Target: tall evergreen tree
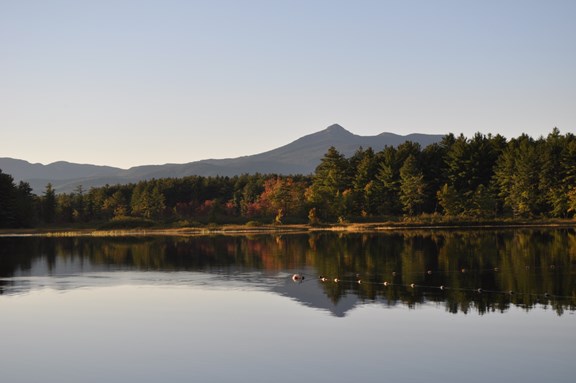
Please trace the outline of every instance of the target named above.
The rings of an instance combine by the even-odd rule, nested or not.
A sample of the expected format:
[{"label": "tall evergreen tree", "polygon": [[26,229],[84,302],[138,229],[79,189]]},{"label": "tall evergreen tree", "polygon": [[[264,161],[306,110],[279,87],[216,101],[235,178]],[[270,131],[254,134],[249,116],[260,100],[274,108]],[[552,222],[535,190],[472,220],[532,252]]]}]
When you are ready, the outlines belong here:
[{"label": "tall evergreen tree", "polygon": [[438,190],[437,194],[437,198],[439,203],[443,210],[445,215],[452,216],[456,216],[461,214],[463,210],[462,205],[462,199],[453,186],[446,183]]},{"label": "tall evergreen tree", "polygon": [[350,178],[348,160],[340,153],[334,147],[330,147],[318,166],[315,171],[312,183],[307,192],[307,199],[317,210],[320,216],[325,219],[337,217],[345,213],[345,207],[343,201],[343,194],[346,189],[350,187]]},{"label": "tall evergreen tree", "polygon": [[438,210],[438,204],[437,193],[448,181],[446,171],[446,164],[444,160],[446,153],[445,148],[439,144],[435,143],[423,148],[421,155],[421,164],[425,184],[426,182],[426,195],[423,208],[425,212],[434,212]]},{"label": "tall evergreen tree", "polygon": [[519,139],[511,140],[496,164],[495,181],[498,185],[499,195],[504,201],[505,205],[510,207],[515,216],[530,217],[535,215],[541,213],[540,207],[544,200],[538,189],[539,181],[539,173],[542,165],[541,158],[536,147],[535,141],[527,135],[522,135]]},{"label": "tall evergreen tree", "polygon": [[420,212],[425,199],[425,184],[422,171],[418,168],[416,159],[411,154],[406,160],[400,170],[401,185],[400,186],[400,200],[403,206],[403,210],[409,215],[414,215]]},{"label": "tall evergreen tree", "polygon": [[373,184],[370,189],[372,195],[372,199],[377,206],[377,213],[383,215],[394,215],[401,214],[402,209],[399,197],[400,193],[400,170],[401,164],[398,160],[397,150],[393,147],[387,146],[378,155],[378,169]]},{"label": "tall evergreen tree", "polygon": [[16,224],[16,198],[15,187],[12,176],[4,173],[0,170],[0,227],[14,227]]},{"label": "tall evergreen tree", "polygon": [[567,208],[568,200],[567,196],[568,190],[567,185],[562,182],[565,178],[564,169],[562,165],[562,155],[565,148],[564,137],[560,135],[560,131],[555,127],[540,147],[540,152],[542,164],[540,171],[539,182],[538,186],[539,192],[545,196],[546,210],[549,210],[553,216],[561,217],[567,214]]},{"label": "tall evergreen tree", "polygon": [[373,214],[375,211],[375,204],[371,197],[372,197],[371,190],[372,185],[369,186],[374,179],[377,168],[376,156],[371,147],[365,150],[360,149],[356,153],[351,161],[352,173],[352,187],[353,193],[355,214],[361,213],[364,214]]},{"label": "tall evergreen tree", "polygon": [[55,221],[56,211],[56,195],[51,183],[48,183],[41,199],[42,215],[42,219],[44,223],[49,224],[53,223]]},{"label": "tall evergreen tree", "polygon": [[37,223],[38,217],[37,201],[36,196],[32,194],[32,189],[27,182],[20,181],[15,191],[16,193],[16,201],[15,224],[18,227],[32,227]]}]

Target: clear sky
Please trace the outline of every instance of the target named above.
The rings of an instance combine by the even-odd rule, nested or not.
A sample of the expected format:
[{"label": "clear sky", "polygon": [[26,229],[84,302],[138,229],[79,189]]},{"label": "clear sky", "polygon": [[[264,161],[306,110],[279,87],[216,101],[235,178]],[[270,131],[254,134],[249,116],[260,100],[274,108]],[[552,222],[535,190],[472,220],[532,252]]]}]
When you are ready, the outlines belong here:
[{"label": "clear sky", "polygon": [[450,132],[471,137],[475,132],[501,134],[510,139],[526,133],[536,138],[558,127],[562,133],[576,132],[576,1],[546,0],[421,0],[372,1],[254,0],[0,0],[0,157],[12,157],[45,164],[59,160],[126,167],[148,164],[182,163],[209,158],[222,158],[261,153],[337,123],[358,135],[374,135],[384,132],[445,134]]}]

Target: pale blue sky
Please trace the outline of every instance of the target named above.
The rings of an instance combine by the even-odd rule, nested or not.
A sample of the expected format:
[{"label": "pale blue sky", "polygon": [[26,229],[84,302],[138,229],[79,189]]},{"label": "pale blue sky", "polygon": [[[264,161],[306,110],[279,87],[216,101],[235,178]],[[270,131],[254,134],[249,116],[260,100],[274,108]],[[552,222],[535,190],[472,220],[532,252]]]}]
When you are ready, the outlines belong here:
[{"label": "pale blue sky", "polygon": [[0,155],[44,163],[61,160],[127,167],[146,164],[181,163],[208,158],[234,157],[264,152],[336,123],[359,135],[374,135],[382,132],[447,134],[499,133],[509,138],[525,133],[535,137],[546,135],[556,126],[563,132],[576,132],[576,1],[544,0],[365,1],[133,0],[0,0]]}]

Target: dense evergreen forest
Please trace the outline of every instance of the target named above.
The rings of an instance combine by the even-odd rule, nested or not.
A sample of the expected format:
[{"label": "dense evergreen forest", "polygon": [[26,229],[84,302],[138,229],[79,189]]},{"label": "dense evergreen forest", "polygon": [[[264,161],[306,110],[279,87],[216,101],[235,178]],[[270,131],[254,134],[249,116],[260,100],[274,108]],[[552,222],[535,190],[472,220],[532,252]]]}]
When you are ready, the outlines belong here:
[{"label": "dense evergreen forest", "polygon": [[396,147],[386,147],[381,152],[360,148],[349,159],[332,147],[325,154],[313,175],[298,175],[288,176],[255,174],[230,177],[210,177],[192,176],[181,178],[157,179],[124,185],[108,185],[88,190],[79,187],[72,193],[57,194],[49,183],[41,196],[34,195],[26,182],[15,184],[12,176],[0,172],[0,227],[9,228],[75,224],[140,226],[158,223],[185,226],[212,223],[321,223],[389,220],[410,217],[438,217],[448,219],[547,218],[572,218],[576,210],[576,136],[570,133],[563,135],[556,128],[545,138],[534,139],[526,135],[507,141],[503,136],[475,134],[472,138],[448,134],[438,143],[422,148],[410,140]]}]

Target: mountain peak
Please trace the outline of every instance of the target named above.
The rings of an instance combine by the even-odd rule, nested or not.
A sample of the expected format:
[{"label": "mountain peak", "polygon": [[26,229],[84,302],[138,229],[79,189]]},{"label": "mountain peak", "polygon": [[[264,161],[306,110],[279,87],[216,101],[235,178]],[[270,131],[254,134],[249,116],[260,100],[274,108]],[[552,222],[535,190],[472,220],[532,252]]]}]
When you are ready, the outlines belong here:
[{"label": "mountain peak", "polygon": [[343,137],[354,136],[354,134],[350,132],[338,124],[333,124],[328,127],[323,131],[327,133],[331,136],[338,136]]},{"label": "mountain peak", "polygon": [[338,124],[333,124],[326,128],[327,133],[328,132],[346,132],[350,133],[347,130],[340,125]]}]

